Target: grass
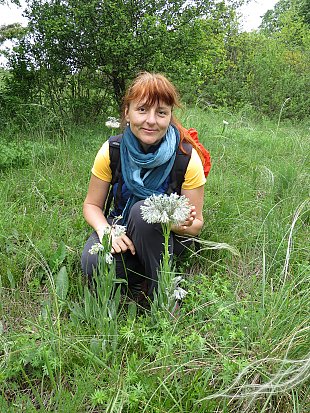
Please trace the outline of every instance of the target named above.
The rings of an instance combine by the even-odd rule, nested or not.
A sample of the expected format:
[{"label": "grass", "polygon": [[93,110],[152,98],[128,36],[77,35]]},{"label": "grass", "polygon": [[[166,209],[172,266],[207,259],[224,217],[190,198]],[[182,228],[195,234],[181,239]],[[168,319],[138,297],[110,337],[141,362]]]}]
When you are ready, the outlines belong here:
[{"label": "grass", "polygon": [[[213,165],[206,187],[204,212],[205,222],[199,254],[191,257],[190,252],[178,270],[187,280],[181,286],[188,291],[178,319],[154,318],[147,312],[138,312],[134,305],[122,305],[109,322],[87,317],[87,306],[95,305],[87,295],[79,264],[81,251],[90,229],[83,220],[81,206],[86,193],[92,162],[108,131],[99,125],[75,128],[58,138],[29,128],[25,139],[36,143],[23,162],[1,170],[0,199],[0,411],[17,412],[51,411],[68,412],[198,412],[261,412],[284,413],[309,411],[309,292],[309,123],[299,124],[252,119],[241,113],[237,114],[221,111],[205,111],[190,108],[179,116],[185,125],[197,127],[201,140],[211,152]],[[238,250],[239,256],[228,249],[213,248],[216,243],[225,243]],[[9,132],[3,132],[3,139],[8,139]],[[223,129],[223,119],[230,123]]]}]

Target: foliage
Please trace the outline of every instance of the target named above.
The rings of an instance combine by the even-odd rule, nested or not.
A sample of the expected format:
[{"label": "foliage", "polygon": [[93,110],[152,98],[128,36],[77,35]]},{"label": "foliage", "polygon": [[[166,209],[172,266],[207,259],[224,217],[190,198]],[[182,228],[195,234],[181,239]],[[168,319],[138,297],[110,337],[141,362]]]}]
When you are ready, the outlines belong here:
[{"label": "foliage", "polygon": [[304,23],[309,25],[309,16],[310,4],[309,0],[279,0],[273,9],[266,12],[262,20],[261,29],[270,33],[279,32],[286,25],[288,21],[292,22],[300,20]]},{"label": "foliage", "polygon": [[[125,1],[87,2],[79,0],[41,2],[35,0],[28,2],[27,16],[29,20],[28,32],[15,50],[10,61],[10,65],[16,86],[20,85],[20,94],[27,98],[29,89],[36,92],[31,99],[38,103],[51,106],[53,111],[65,118],[72,118],[77,122],[97,117],[103,108],[113,111],[113,107],[119,106],[128,81],[140,70],[161,71],[167,73],[187,95],[188,99],[193,99],[200,81],[200,75],[206,66],[210,66],[203,55],[209,54],[213,59],[212,66],[214,71],[216,63],[217,47],[212,47],[230,33],[231,20],[234,16],[233,9],[238,2],[231,2],[232,6],[225,6],[224,2],[206,1],[193,2],[179,1],[147,2],[143,0],[137,2]],[[32,78],[30,88],[24,87],[24,79]]]},{"label": "foliage", "polygon": [[[100,102],[105,98],[113,102],[113,97],[119,105],[124,93],[127,81],[139,70],[167,71],[176,79],[182,76],[185,80],[190,78],[193,66],[204,49],[200,41],[202,33],[199,21],[200,16],[211,17],[218,7],[214,1],[185,2],[179,1],[146,2],[142,0],[138,2],[125,1],[87,2],[80,0],[38,2],[34,0],[28,2],[27,16],[29,20],[28,33],[15,54],[16,61],[11,61],[12,68],[20,65],[19,60],[26,61],[27,71],[35,66],[36,76],[36,89],[40,84],[40,88],[44,93],[45,99],[49,100],[53,107],[65,115],[67,110],[77,111],[74,119],[79,119],[83,113],[78,110],[79,103],[86,112],[85,100],[92,102],[91,107],[95,115],[101,107]],[[226,9],[221,4],[222,16]],[[69,99],[69,106],[64,103]]]},{"label": "foliage", "polygon": [[310,80],[308,68],[310,63],[309,58],[310,34],[309,29],[297,12],[297,5],[287,1],[280,1],[273,11],[268,11],[265,16],[260,31],[248,33],[238,33],[232,25],[232,36],[228,39],[223,38],[221,47],[217,47],[215,55],[218,60],[218,65],[213,67],[212,72],[208,73],[211,67],[209,55],[207,59],[209,65],[204,72],[205,79],[200,86],[201,91],[198,103],[202,105],[225,106],[236,108],[249,105],[262,113],[271,117],[276,115],[285,106],[281,116],[301,119],[309,116],[309,100],[307,91]]},{"label": "foliage", "polygon": [[292,48],[288,50],[286,44],[288,36],[284,37],[268,38],[261,33],[242,33],[235,39],[236,43],[232,46],[230,56],[231,66],[229,71],[222,80],[229,96],[230,104],[241,107],[240,103],[252,105],[257,110],[270,116],[279,112],[286,99],[291,98],[285,109],[285,117],[292,117],[303,118],[308,116],[309,99],[306,92],[309,81],[309,72],[305,69],[309,64],[309,55],[300,48]]},{"label": "foliage", "polygon": [[9,76],[5,76],[0,86],[1,126],[6,125],[9,119],[15,117],[31,122],[35,119],[31,110],[23,113],[24,105],[34,104],[47,109],[59,123],[87,123],[104,116],[113,116],[119,111],[123,94],[129,81],[141,70],[164,72],[178,87],[184,102],[191,105],[232,108],[251,107],[263,114],[272,117],[277,117],[285,101],[282,117],[303,119],[309,115],[309,99],[307,93],[309,81],[309,58],[310,34],[307,19],[308,1],[280,0],[273,9],[266,13],[259,31],[248,33],[240,33],[236,12],[237,2],[218,2],[213,0],[194,2],[175,0],[158,2],[141,0],[137,2],[112,0],[101,2],[87,2],[83,0],[57,0],[49,1],[29,0],[26,13],[30,22],[23,35],[13,27],[2,28],[6,36],[17,36],[16,45],[9,58]]},{"label": "foliage", "polygon": [[22,27],[20,23],[14,23],[4,26],[0,26],[0,44],[7,40],[17,39],[21,39],[25,34],[27,30],[26,28]]},{"label": "foliage", "polygon": [[55,153],[56,147],[51,144],[45,144],[43,148],[39,142],[32,142],[28,140],[23,140],[19,142],[15,140],[13,141],[0,141],[0,171],[12,167],[19,168],[27,164],[31,163],[32,159],[36,158],[37,160],[48,157],[48,158],[52,157]]}]

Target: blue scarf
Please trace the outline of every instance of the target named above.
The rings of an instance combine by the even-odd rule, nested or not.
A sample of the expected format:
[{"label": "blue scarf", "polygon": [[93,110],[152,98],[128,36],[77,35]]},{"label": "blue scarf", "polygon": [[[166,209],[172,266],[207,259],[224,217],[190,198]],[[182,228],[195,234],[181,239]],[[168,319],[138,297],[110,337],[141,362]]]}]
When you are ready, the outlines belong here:
[{"label": "blue scarf", "polygon": [[179,130],[174,126],[170,125],[166,133],[162,139],[159,145],[154,152],[144,152],[138,140],[132,132],[129,126],[125,129],[120,145],[121,157],[121,168],[124,181],[128,189],[132,194],[128,200],[123,213],[123,224],[126,224],[129,212],[134,203],[140,200],[145,199],[153,194],[157,195],[161,193],[159,189],[169,175],[173,166],[180,140]]}]

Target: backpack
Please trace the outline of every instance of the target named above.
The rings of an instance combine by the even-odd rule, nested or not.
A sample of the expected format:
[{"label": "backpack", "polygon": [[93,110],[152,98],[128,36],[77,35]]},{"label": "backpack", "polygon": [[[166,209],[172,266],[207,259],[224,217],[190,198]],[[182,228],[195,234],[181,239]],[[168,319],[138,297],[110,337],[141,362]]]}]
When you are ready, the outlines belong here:
[{"label": "backpack", "polygon": [[193,141],[196,143],[202,154],[204,159],[204,163],[203,165],[205,177],[207,177],[210,171],[211,167],[211,159],[210,155],[208,151],[202,144],[199,140],[198,137],[198,133],[196,129],[192,128],[188,129],[188,132]]},{"label": "backpack", "polygon": [[[114,202],[116,208],[122,196],[122,181],[120,151],[120,143],[122,138],[122,134],[109,138],[109,148],[110,166],[112,174],[112,179],[110,185],[110,189],[104,211],[105,215],[109,212],[113,197],[113,193],[112,189],[114,184],[118,183],[117,191]],[[192,152],[192,144],[183,141],[182,146],[186,154],[178,147],[175,160],[170,175],[170,182],[166,193],[169,195],[173,193],[181,194],[181,188],[185,178],[185,175]],[[188,132],[193,140],[198,143],[198,145],[205,159],[204,168],[205,177],[209,172],[211,164],[209,152],[206,150],[198,140],[198,135],[196,130],[191,128]]]}]

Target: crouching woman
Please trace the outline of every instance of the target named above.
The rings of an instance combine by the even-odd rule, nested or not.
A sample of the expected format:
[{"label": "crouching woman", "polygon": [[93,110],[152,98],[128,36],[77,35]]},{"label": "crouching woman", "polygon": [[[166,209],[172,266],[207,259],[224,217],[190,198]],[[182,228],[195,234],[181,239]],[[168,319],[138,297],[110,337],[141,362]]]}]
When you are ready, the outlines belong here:
[{"label": "crouching woman", "polygon": [[[142,72],[130,85],[124,97],[122,118],[125,126],[122,136],[118,137],[120,164],[117,182],[113,183],[114,208],[105,215],[104,208],[112,180],[110,152],[111,143],[107,140],[100,149],[94,161],[88,190],[83,209],[85,219],[94,230],[85,245],[81,260],[83,272],[91,279],[92,275],[98,264],[98,255],[92,255],[88,252],[94,244],[100,242],[108,227],[112,226],[118,216],[122,215],[122,221],[117,223],[126,226],[126,233],[119,235],[112,228],[111,251],[116,262],[116,271],[117,277],[128,279],[128,293],[135,297],[142,291],[151,298],[158,281],[157,274],[163,251],[163,232],[160,224],[149,224],[142,219],[140,207],[146,198],[154,194],[169,194],[174,191],[188,198],[191,208],[188,217],[181,225],[173,226],[170,236],[169,245],[171,254],[180,255],[185,247],[184,242],[187,238],[198,235],[203,225],[203,213],[204,185],[206,181],[203,164],[203,157],[197,145],[191,138],[187,131],[176,120],[173,115],[174,108],[179,106],[178,94],[173,84],[164,75]],[[186,165],[181,178],[177,176],[175,163],[183,156],[186,160]]]}]

